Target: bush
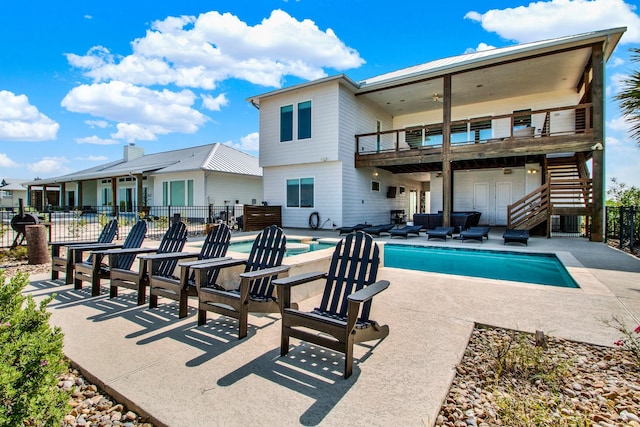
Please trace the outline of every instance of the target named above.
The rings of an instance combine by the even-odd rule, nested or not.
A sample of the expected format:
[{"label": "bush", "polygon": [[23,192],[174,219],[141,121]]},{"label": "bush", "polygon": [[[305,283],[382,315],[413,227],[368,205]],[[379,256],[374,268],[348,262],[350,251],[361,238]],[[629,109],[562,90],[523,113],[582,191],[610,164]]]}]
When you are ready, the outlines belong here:
[{"label": "bush", "polygon": [[9,283],[5,283],[4,271],[0,269],[0,355],[0,426],[36,425],[43,426],[59,426],[68,409],[67,405],[69,395],[57,387],[57,376],[69,369],[62,350],[63,344],[63,335],[59,328],[51,328],[48,322],[50,315],[45,308],[54,296],[50,296],[37,305],[31,295],[23,295],[23,290],[29,282],[27,274],[20,273],[11,278]]}]

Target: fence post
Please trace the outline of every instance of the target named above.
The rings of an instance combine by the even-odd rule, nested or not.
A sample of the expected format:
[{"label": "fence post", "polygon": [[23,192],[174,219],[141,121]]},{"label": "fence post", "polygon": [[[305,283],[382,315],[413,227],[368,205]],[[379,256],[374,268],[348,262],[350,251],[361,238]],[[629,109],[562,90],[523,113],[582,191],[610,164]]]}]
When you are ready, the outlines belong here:
[{"label": "fence post", "polygon": [[631,206],[629,209],[630,220],[629,221],[630,225],[628,226],[630,227],[629,232],[630,236],[629,247],[631,253],[633,254],[634,252],[634,247],[635,239],[634,235],[635,227],[634,223],[635,217],[635,206]]},{"label": "fence post", "polygon": [[623,221],[624,217],[623,213],[623,209],[620,205],[618,208],[619,218],[619,228],[618,232],[619,246],[619,250],[623,250],[623,233],[624,225],[623,227],[624,222]]}]

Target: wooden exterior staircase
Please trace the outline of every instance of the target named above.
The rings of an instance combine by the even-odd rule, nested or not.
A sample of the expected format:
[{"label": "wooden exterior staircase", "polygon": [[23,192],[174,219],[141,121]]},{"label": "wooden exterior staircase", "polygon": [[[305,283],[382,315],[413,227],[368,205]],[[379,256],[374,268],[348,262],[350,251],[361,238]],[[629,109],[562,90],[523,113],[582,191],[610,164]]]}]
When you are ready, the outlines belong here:
[{"label": "wooden exterior staircase", "polygon": [[586,165],[583,153],[578,153],[572,157],[564,158],[546,159],[545,169],[546,173],[546,182],[542,185],[508,207],[508,228],[530,230],[546,221],[547,237],[551,236],[551,215],[568,216],[585,216],[587,220],[587,231],[589,221],[592,215],[593,197],[593,186]]}]

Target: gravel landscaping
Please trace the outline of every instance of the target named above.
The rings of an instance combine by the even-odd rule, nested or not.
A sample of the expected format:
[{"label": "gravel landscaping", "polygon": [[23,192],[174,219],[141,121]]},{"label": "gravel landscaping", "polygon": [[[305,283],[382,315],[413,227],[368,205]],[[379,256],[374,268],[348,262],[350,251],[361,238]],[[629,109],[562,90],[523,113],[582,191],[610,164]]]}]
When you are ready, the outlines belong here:
[{"label": "gravel landscaping", "polygon": [[436,422],[436,426],[533,426],[625,426],[640,427],[640,361],[631,352],[615,347],[603,347],[546,337],[547,349],[536,347],[534,337],[527,334],[495,328],[478,327],[474,330],[463,359],[457,367],[457,374]]}]

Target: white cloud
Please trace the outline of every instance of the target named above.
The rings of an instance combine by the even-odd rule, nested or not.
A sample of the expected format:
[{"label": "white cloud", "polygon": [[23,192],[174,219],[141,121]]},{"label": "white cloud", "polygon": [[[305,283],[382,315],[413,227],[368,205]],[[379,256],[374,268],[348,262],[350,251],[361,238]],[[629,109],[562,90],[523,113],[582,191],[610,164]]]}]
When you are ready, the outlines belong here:
[{"label": "white cloud", "polygon": [[73,88],[62,101],[61,105],[73,112],[89,114],[117,122],[118,133],[112,134],[112,138],[133,141],[137,139],[146,140],[156,139],[156,135],[176,132],[187,133],[194,133],[209,119],[204,115],[192,107],[195,100],[195,94],[189,90],[174,92],[166,89],[160,90],[154,90],[119,81],[113,81],[106,83],[97,83],[89,85],[83,85]]},{"label": "white cloud", "polygon": [[259,147],[259,133],[257,132],[253,132],[241,138],[241,144],[244,150],[245,149],[251,151],[258,151]]},{"label": "white cloud", "polygon": [[26,166],[32,172],[37,174],[46,175],[61,175],[69,173],[71,170],[67,167],[62,165],[69,163],[69,161],[66,157],[61,156],[57,157],[45,157],[41,160],[35,163],[31,163]]},{"label": "white cloud", "polygon": [[109,122],[102,120],[85,120],[85,124],[86,124],[92,128],[105,128],[109,126]]},{"label": "white cloud", "polygon": [[114,138],[125,140],[129,142],[133,142],[139,140],[151,141],[157,139],[156,134],[165,134],[169,132],[159,127],[147,127],[142,125],[121,123],[117,125],[118,132],[110,135]]},{"label": "white cloud", "polygon": [[505,39],[514,40],[521,43],[539,40],[543,38],[551,38],[617,27],[627,27],[627,31],[619,43],[640,43],[640,17],[634,13],[636,5],[626,3],[622,0],[552,0],[532,2],[527,5],[499,10],[495,9],[482,13],[472,11],[466,14],[465,18],[480,22],[484,29],[497,34]]},{"label": "white cloud", "polygon": [[495,46],[489,45],[483,42],[480,42],[476,48],[467,48],[464,53],[470,53],[483,51],[495,49]]},{"label": "white cloud", "polygon": [[621,66],[625,64],[625,60],[619,57],[615,57],[614,55],[607,63],[607,65],[609,68],[613,68]]},{"label": "white cloud", "polygon": [[119,144],[122,142],[112,139],[104,139],[99,137],[95,135],[92,136],[80,138],[76,138],[75,141],[80,144],[84,144],[105,145],[112,145]]},{"label": "white cloud", "polygon": [[201,95],[203,107],[209,110],[214,111],[220,111],[222,107],[228,105],[229,101],[224,93],[217,96],[218,97],[213,97],[209,95]]},{"label": "white cloud", "polygon": [[4,153],[0,153],[0,167],[7,167],[7,168],[20,166],[20,165],[11,159]]},{"label": "white cloud", "polygon": [[325,67],[340,70],[358,67],[364,63],[357,51],[345,45],[330,28],[323,31],[310,19],[299,21],[282,10],[274,10],[268,18],[263,19],[261,23],[251,26],[232,14],[213,11],[194,16],[169,17],[153,23],[146,35],[133,41],[133,53],[120,59],[102,46],[93,47],[86,55],[67,54],[69,64],[85,70],[85,74],[96,82],[119,80],[138,85],[174,85],[212,90],[219,82],[229,78],[236,78],[266,86],[281,87],[285,76],[289,75],[304,79],[315,79],[326,76]]},{"label": "white cloud", "polygon": [[15,95],[14,93],[4,90],[0,90],[0,140],[17,141],[45,141],[55,139],[59,128],[59,124],[40,112],[35,106],[31,105],[26,95]]},{"label": "white cloud", "polygon": [[76,157],[75,160],[86,161],[98,162],[99,161],[104,161],[108,160],[108,157],[106,156],[100,156],[90,155],[87,157]]},{"label": "white cloud", "polygon": [[627,74],[620,73],[616,73],[610,76],[610,84],[606,88],[606,95],[607,97],[616,95],[623,91],[625,86],[624,80],[630,78]]},{"label": "white cloud", "polygon": [[618,117],[606,122],[607,129],[609,129],[613,131],[619,131],[627,133],[626,132],[630,129],[631,125],[627,122],[625,117]]},{"label": "white cloud", "polygon": [[230,141],[222,143],[238,150],[256,155],[259,150],[259,132],[253,132],[241,138],[240,143],[235,143]]}]

